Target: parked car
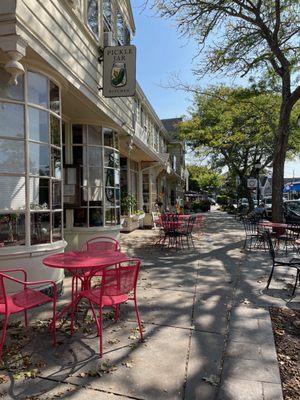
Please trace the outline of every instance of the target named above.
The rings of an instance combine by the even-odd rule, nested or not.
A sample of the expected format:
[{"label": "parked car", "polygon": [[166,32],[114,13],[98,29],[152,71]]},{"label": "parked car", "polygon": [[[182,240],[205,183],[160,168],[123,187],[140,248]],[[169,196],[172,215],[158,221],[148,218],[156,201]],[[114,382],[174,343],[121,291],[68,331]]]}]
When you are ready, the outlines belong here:
[{"label": "parked car", "polygon": [[287,223],[299,223],[300,225],[300,200],[286,200],[288,201],[284,201],[283,205],[284,211],[284,216]]},{"label": "parked car", "polygon": [[270,197],[267,197],[263,198],[262,202],[265,204],[265,208],[267,217],[270,218],[272,217],[272,197],[268,196]]}]

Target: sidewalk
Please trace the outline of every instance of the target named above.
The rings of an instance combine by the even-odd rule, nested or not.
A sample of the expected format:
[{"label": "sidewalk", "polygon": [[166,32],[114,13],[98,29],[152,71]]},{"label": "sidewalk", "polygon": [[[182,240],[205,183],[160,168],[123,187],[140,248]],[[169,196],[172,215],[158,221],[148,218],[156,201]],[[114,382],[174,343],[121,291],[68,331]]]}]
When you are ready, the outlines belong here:
[{"label": "sidewalk", "polygon": [[[197,249],[180,251],[164,250],[153,246],[155,231],[138,231],[122,236],[122,250],[143,260],[139,286],[139,307],[145,330],[145,343],[139,343],[134,312],[130,304],[123,306],[121,321],[115,324],[111,319],[106,320],[104,331],[104,356],[102,360],[97,357],[98,343],[94,325],[88,323],[70,338],[66,333],[59,333],[59,345],[56,350],[51,347],[48,332],[30,331],[32,337],[23,350],[30,360],[28,368],[37,368],[35,379],[13,379],[13,372],[9,373],[8,381],[0,384],[0,391],[4,399],[73,399],[124,400],[128,399],[147,400],[282,400],[281,386],[268,307],[272,305],[287,306],[289,290],[283,290],[287,277],[279,276],[268,293],[264,291],[270,264],[267,254],[262,252],[241,252],[244,235],[241,224],[226,214],[218,212],[206,213],[205,235],[197,242]],[[299,308],[299,296],[292,301],[293,307]],[[41,311],[37,318],[45,317],[45,312]]]}]

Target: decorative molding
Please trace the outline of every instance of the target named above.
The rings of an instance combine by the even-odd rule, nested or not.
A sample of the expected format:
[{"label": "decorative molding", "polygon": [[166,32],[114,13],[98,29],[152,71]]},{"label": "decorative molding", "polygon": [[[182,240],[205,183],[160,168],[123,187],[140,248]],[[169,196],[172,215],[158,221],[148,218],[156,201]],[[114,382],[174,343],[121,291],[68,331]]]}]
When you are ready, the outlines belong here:
[{"label": "decorative molding", "polygon": [[27,43],[18,35],[9,35],[0,37],[0,46],[10,60],[5,64],[4,68],[11,76],[9,83],[12,84],[17,85],[18,81],[17,80],[18,76],[24,74],[25,71],[23,65],[19,61],[26,55],[26,51]]}]

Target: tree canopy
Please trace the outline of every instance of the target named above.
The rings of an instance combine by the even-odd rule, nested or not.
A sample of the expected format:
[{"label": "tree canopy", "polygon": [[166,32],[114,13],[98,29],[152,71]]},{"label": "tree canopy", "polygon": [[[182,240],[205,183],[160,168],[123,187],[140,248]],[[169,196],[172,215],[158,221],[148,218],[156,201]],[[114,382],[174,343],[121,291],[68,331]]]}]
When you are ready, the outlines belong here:
[{"label": "tree canopy", "polygon": [[201,191],[205,191],[210,192],[219,188],[222,182],[221,175],[217,172],[213,170],[206,166],[188,165],[189,177],[189,189],[197,192]]},{"label": "tree canopy", "polygon": [[[246,178],[257,175],[256,164],[261,164],[261,170],[273,164],[274,134],[277,128],[280,103],[280,96],[268,92],[260,93],[252,89],[222,87],[212,87],[200,94],[195,94],[195,104],[191,119],[180,124],[180,134],[197,153],[203,155],[209,155],[213,167],[218,168],[227,167],[230,174],[234,177],[238,176],[246,189]],[[297,117],[300,112],[300,107],[296,107],[293,113],[291,123],[291,133],[288,145],[288,154],[291,156],[298,153],[300,148],[300,130],[297,126]]]},{"label": "tree canopy", "polygon": [[181,33],[195,38],[199,44],[199,55],[202,54],[197,72],[203,75],[210,73],[228,73],[241,76],[266,73],[270,75],[276,75],[280,85],[280,104],[275,135],[273,155],[273,178],[272,182],[273,210],[272,216],[274,221],[282,221],[282,194],[284,179],[284,165],[289,145],[289,140],[292,109],[300,98],[299,72],[300,62],[300,48],[299,44],[300,30],[300,0],[170,0],[151,0],[163,17],[175,19]]}]

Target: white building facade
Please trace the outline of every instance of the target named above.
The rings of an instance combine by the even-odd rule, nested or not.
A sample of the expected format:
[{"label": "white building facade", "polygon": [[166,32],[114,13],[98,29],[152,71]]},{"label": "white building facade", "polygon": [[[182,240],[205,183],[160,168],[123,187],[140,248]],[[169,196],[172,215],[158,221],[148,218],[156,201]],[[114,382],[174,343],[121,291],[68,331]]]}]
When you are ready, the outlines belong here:
[{"label": "white building facade", "polygon": [[[120,231],[121,213],[121,196],[130,194],[136,198],[137,207],[147,213],[154,211],[157,200],[166,203],[167,190],[167,175],[173,173],[167,150],[172,140],[138,84],[135,97],[107,99],[101,95],[103,65],[100,58],[105,45],[128,45],[135,32],[135,25],[129,0],[2,0],[0,4],[0,268],[23,266],[28,270],[29,279],[50,278],[62,283],[63,271],[50,269],[42,265],[42,259],[49,254],[71,249],[79,249],[87,239],[101,235],[117,237]],[[177,184],[184,185],[184,180]]]}]

